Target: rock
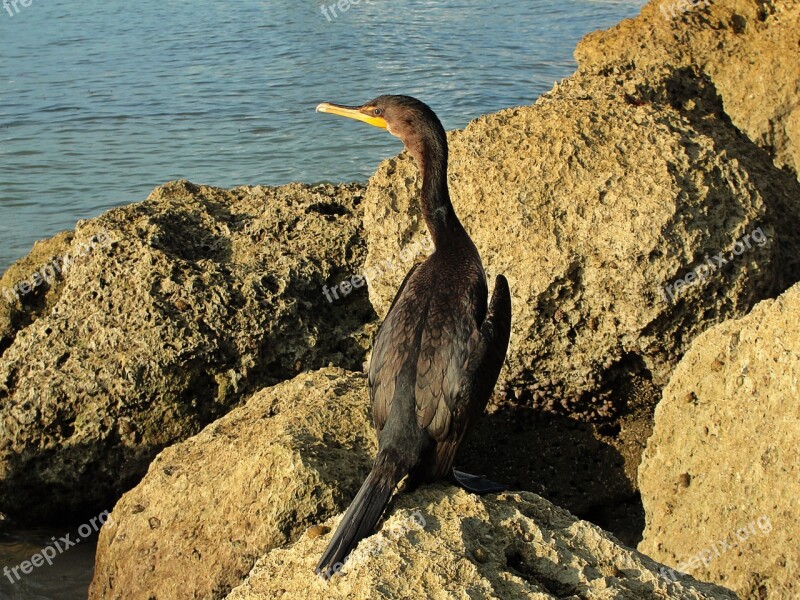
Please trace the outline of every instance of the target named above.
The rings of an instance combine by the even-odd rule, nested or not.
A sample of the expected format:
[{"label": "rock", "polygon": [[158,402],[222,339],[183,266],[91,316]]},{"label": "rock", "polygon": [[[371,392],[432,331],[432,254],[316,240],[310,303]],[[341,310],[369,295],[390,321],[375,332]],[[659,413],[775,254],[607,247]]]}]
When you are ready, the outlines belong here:
[{"label": "rock", "polygon": [[491,479],[507,485],[512,489],[534,492],[578,517],[600,526],[628,546],[634,547],[639,543],[644,525],[644,513],[638,491],[637,473],[642,451],[651,431],[652,413],[661,390],[654,390],[644,403],[638,398],[628,396],[627,412],[608,431],[599,424],[581,422],[567,416],[544,413],[539,409],[512,405],[490,410],[478,423],[475,429],[466,439],[457,456],[456,467],[468,472],[484,474]]},{"label": "rock", "polygon": [[718,325],[697,338],[676,369],[657,408],[653,435],[648,442],[638,476],[648,524],[639,550],[698,579],[718,582],[749,598],[792,598],[800,595],[800,524],[797,519],[800,512],[800,381],[800,283],[775,300],[762,301],[748,316]]},{"label": "rock", "polygon": [[653,85],[653,81],[689,67],[696,68],[708,76],[716,87],[734,124],[756,143],[771,153],[777,165],[790,167],[800,178],[800,60],[798,54],[800,23],[800,1],[790,0],[753,2],[749,0],[705,0],[691,3],[684,0],[653,0],[644,7],[637,18],[626,20],[607,30],[594,32],[583,39],[574,52],[582,73],[602,73],[618,77],[620,85],[626,92]]},{"label": "rock", "polygon": [[145,202],[110,211],[97,219],[79,223],[75,232],[43,246],[4,275],[3,286],[34,271],[53,272],[53,286],[42,283],[17,301],[4,321],[0,363],[0,510],[23,522],[93,515],[109,507],[144,474],[150,460],[165,446],[188,437],[232,408],[254,390],[331,362],[359,370],[369,342],[363,325],[375,318],[363,290],[333,305],[324,298],[323,286],[361,270],[365,253],[361,217],[362,186],[292,185],[277,188],[245,187],[227,191],[180,181],[156,189]]},{"label": "rock", "polygon": [[[145,598],[156,600],[179,598],[220,598],[243,580],[258,557],[271,549],[297,538],[316,523],[339,511],[354,495],[369,470],[376,448],[374,431],[368,416],[369,402],[365,376],[327,367],[258,392],[243,405],[204,429],[201,433],[160,453],[139,485],[121,498],[100,534],[90,599]],[[327,531],[319,527],[307,539],[327,537]]]},{"label": "rock", "polygon": [[[800,278],[800,233],[796,226],[800,216],[800,185],[731,125],[710,83],[698,76],[693,88],[676,91],[665,85],[646,103],[631,102],[613,81],[601,76],[572,76],[531,106],[506,110],[474,120],[465,130],[450,133],[450,184],[454,207],[479,249],[490,279],[500,272],[508,277],[512,291],[513,325],[509,357],[501,379],[510,388],[536,388],[539,402],[552,397],[557,411],[603,419],[625,408],[610,403],[607,394],[618,378],[637,374],[662,386],[693,337],[715,323],[746,314],[759,299],[778,294]],[[402,259],[421,252],[427,232],[418,207],[418,174],[411,158],[405,153],[382,163],[368,185],[365,210],[370,298],[379,315],[384,315],[407,269]],[[676,96],[697,101],[692,112],[674,106]],[[664,289],[683,278],[678,291]]]},{"label": "rock", "polygon": [[[40,273],[36,282],[41,282],[41,269],[45,268],[45,275],[51,274],[46,268],[54,256],[62,256],[67,253],[74,237],[73,232],[63,232],[51,238],[36,243],[29,255],[10,266],[0,279],[0,356],[12,343],[17,332],[27,326],[33,321],[50,310],[59,296],[64,283],[62,278],[52,278],[50,285],[38,284],[26,294],[22,294],[18,288],[20,282],[31,282],[34,273]],[[25,297],[25,302],[18,302],[17,297]]]},{"label": "rock", "polygon": [[[493,599],[598,598],[737,598],[731,591],[682,576],[673,581],[660,574],[661,565],[622,545],[597,527],[579,520],[533,493],[509,493],[479,497],[448,485],[423,486],[412,494],[401,494],[380,531],[360,542],[341,571],[328,582],[313,575],[313,570],[330,536],[312,539],[305,537],[289,547],[272,550],[256,564],[246,581],[232,591],[227,600],[295,599],[406,598],[489,598]],[[329,523],[334,527],[340,516]]]}]

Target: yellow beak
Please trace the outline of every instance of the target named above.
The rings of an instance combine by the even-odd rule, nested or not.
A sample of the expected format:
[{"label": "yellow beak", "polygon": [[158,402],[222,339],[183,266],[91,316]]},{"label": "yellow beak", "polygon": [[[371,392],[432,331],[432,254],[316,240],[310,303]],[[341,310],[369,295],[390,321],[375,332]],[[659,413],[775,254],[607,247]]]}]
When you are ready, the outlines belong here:
[{"label": "yellow beak", "polygon": [[327,113],[346,117],[361,121],[380,128],[387,129],[387,123],[385,119],[381,117],[365,114],[362,110],[368,110],[370,107],[357,107],[338,105],[330,103],[321,103],[316,108],[317,112]]}]

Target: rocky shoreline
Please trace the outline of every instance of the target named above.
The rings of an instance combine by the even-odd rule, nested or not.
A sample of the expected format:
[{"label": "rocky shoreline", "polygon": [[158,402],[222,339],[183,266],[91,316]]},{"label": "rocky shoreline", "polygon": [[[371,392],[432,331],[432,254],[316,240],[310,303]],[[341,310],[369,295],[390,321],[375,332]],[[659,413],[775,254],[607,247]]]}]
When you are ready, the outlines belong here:
[{"label": "rocky shoreline", "polygon": [[[383,162],[367,184],[254,186],[224,190],[177,180],[158,188],[143,202],[111,211],[37,245],[0,279],[0,314],[0,512],[19,523],[86,518],[115,507],[101,531],[90,598],[457,597],[518,598],[530,597],[787,598],[798,594],[798,501],[800,421],[800,306],[800,2],[727,0],[676,7],[654,0],[634,19],[586,37],[575,50],[580,69],[533,103],[482,117],[449,135],[453,205],[481,252],[490,279],[503,272],[511,283],[514,317],[509,355],[488,413],[458,460],[520,490],[480,499],[443,484],[399,496],[382,529],[362,544],[344,573],[327,584],[312,577],[313,565],[338,517],[368,470],[375,446],[363,369],[372,336],[409,266],[427,252],[427,234],[417,206],[418,175],[407,153]],[[69,256],[69,269],[31,280]]]}]

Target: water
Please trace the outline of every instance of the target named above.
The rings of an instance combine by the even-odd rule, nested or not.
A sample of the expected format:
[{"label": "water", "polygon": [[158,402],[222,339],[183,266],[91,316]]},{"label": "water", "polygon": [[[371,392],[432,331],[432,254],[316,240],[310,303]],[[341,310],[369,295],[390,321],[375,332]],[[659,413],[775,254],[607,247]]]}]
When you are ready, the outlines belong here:
[{"label": "water", "polygon": [[[11,532],[0,532],[0,600],[77,600],[86,597],[92,575],[94,556],[97,540],[96,535],[82,539],[76,533],[77,527],[65,527],[61,529],[16,530]],[[23,573],[18,566],[25,561],[30,561],[31,557],[39,553],[48,545],[51,565],[43,561],[39,567],[25,566],[27,570],[34,569],[28,574]],[[80,539],[78,543],[68,548],[60,541],[66,534],[71,542]],[[64,553],[56,554],[55,549],[64,546]]]},{"label": "water", "polygon": [[[78,2],[34,0],[12,17],[0,7],[0,270],[29,251],[35,240],[45,238],[112,207],[144,199],[153,187],[176,177],[226,187],[241,184],[366,180],[381,159],[398,153],[401,144],[383,131],[313,112],[319,100],[358,104],[382,93],[405,93],[421,97],[437,111],[447,129],[463,127],[474,117],[510,106],[530,104],[555,81],[574,71],[573,47],[584,34],[636,14],[645,0],[495,0],[364,0],[328,21],[318,1],[193,2],[186,0]],[[0,599],[73,599],[83,597],[93,568],[89,543],[62,555],[53,567],[38,568],[22,585],[0,580]],[[0,537],[0,568],[23,561],[59,532],[16,532]]]},{"label": "water", "polygon": [[319,100],[360,103],[382,93],[406,93],[420,96],[438,112],[447,129],[460,128],[477,115],[530,102],[574,69],[572,50],[583,34],[637,13],[643,0],[478,1],[467,0],[365,0],[328,21],[318,1],[193,2],[188,0],[65,2],[34,0],[12,17],[0,7],[0,272],[30,250],[32,243],[118,205],[144,199],[153,187],[176,177],[216,185],[366,180],[381,159],[398,153],[400,142],[380,131],[313,113]]}]

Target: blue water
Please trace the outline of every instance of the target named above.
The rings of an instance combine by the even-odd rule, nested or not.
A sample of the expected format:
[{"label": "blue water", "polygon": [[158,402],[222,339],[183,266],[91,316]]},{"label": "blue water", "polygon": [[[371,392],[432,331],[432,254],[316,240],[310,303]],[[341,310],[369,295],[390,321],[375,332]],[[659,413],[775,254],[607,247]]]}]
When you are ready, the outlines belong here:
[{"label": "blue water", "polygon": [[[573,48],[582,35],[636,14],[645,0],[495,0],[365,0],[328,20],[321,11],[324,2],[306,0],[214,2],[159,0],[86,2],[33,0],[12,17],[0,7],[0,272],[29,251],[34,241],[74,227],[76,220],[96,216],[111,207],[144,199],[153,187],[176,177],[226,187],[242,184],[366,180],[380,160],[401,150],[398,140],[379,130],[313,112],[320,100],[358,104],[384,92],[418,95],[437,111],[447,129],[461,128],[478,115],[532,102],[556,81],[574,71]],[[0,598],[74,600],[87,585],[93,569],[89,545],[13,584],[0,580]],[[53,532],[12,531],[0,536],[0,566],[17,564],[34,553]]]},{"label": "blue water", "polygon": [[527,104],[573,70],[572,50],[583,34],[637,13],[643,0],[480,1],[469,0],[364,0],[328,21],[320,8],[334,1],[206,2],[184,0],[79,2],[34,0],[13,16],[0,7],[0,271],[28,252],[34,241],[74,227],[76,220],[97,215],[110,207],[144,199],[153,187],[176,177],[216,185],[366,180],[381,159],[399,152],[400,142],[382,132],[313,113],[321,100],[360,103],[382,93],[405,93],[420,96],[438,112],[447,129],[459,128],[478,115],[514,105]]}]

